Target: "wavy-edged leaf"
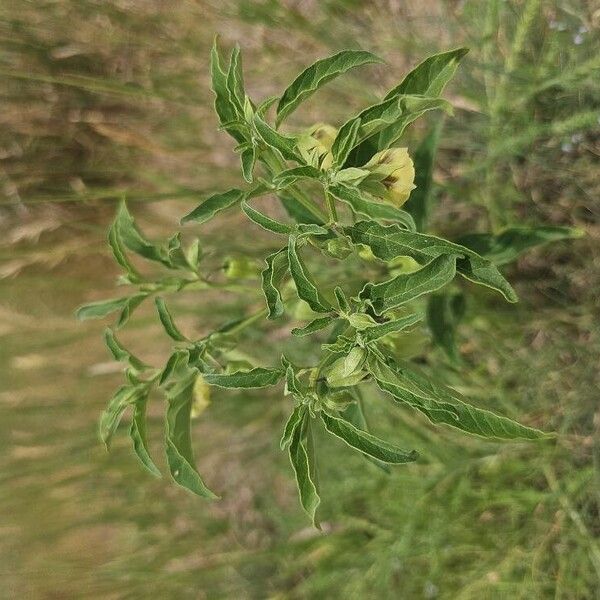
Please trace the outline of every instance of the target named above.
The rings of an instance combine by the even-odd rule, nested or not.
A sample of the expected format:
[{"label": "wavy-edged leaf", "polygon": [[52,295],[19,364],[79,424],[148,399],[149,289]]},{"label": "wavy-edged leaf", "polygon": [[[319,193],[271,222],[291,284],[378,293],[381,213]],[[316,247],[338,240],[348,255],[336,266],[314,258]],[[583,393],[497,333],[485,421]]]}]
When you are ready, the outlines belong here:
[{"label": "wavy-edged leaf", "polygon": [[153,475],[160,478],[161,474],[152,459],[149,453],[148,448],[146,430],[146,411],[148,399],[148,393],[137,398],[133,406],[133,414],[129,434],[133,444],[134,452],[144,467]]},{"label": "wavy-edged leaf", "polygon": [[410,451],[405,450],[382,440],[371,434],[357,428],[352,424],[344,419],[321,410],[320,416],[328,432],[342,440],[349,446],[371,457],[388,464],[403,464],[415,461],[418,457],[418,453],[414,450]]},{"label": "wavy-edged leaf", "polygon": [[299,328],[293,328],[291,331],[292,335],[300,337],[309,335],[325,328],[332,324],[336,320],[336,316],[327,316],[325,317],[317,318],[311,321],[303,327]]},{"label": "wavy-edged leaf", "polygon": [[117,361],[126,362],[132,367],[137,370],[142,370],[148,366],[145,363],[128,351],[117,339],[113,332],[110,328],[106,328],[104,332],[104,337],[105,343],[111,354]]},{"label": "wavy-edged leaf", "polygon": [[231,52],[229,68],[226,77],[226,86],[230,101],[235,107],[237,114],[243,114],[246,95],[245,94],[242,66],[241,51],[237,44]]},{"label": "wavy-edged leaf", "polygon": [[159,385],[161,386],[168,382],[172,375],[185,365],[187,364],[190,357],[188,350],[181,348],[177,348],[170,356],[160,374]]},{"label": "wavy-edged leaf", "polygon": [[534,227],[510,227],[495,235],[490,233],[476,233],[463,236],[456,242],[486,257],[497,265],[502,265],[513,261],[530,248],[561,240],[581,238],[584,234],[582,230],[575,228],[555,226],[538,226]]},{"label": "wavy-edged leaf", "polygon": [[312,277],[306,268],[298,252],[296,236],[290,236],[288,246],[288,253],[290,273],[297,289],[298,296],[308,304],[313,311],[318,312],[332,312],[333,308],[323,297]]},{"label": "wavy-edged leaf", "polygon": [[310,518],[315,527],[320,528],[316,516],[316,512],[320,502],[317,479],[316,466],[314,458],[314,453],[309,451],[307,435],[310,436],[312,432],[306,431],[310,426],[310,422],[308,417],[308,413],[305,413],[302,422],[296,425],[292,434],[289,446],[289,453],[290,459],[294,472],[299,493],[300,502],[303,508]]},{"label": "wavy-edged leaf", "polygon": [[294,409],[286,422],[280,441],[280,447],[283,451],[291,444],[292,438],[297,428],[302,425],[307,408],[306,404],[298,404]]},{"label": "wavy-edged leaf", "polygon": [[288,87],[284,92],[277,106],[277,117],[276,121],[278,125],[292,112],[297,108],[299,104],[308,98],[329,81],[353,68],[363,65],[384,62],[380,58],[369,52],[358,50],[344,50],[332,56],[317,61],[302,72]]},{"label": "wavy-edged leaf", "polygon": [[196,469],[191,442],[191,422],[190,418],[193,400],[193,391],[196,378],[196,372],[185,372],[184,376],[173,386],[167,391],[166,436],[166,456],[171,475],[177,484],[193,493],[205,498],[212,499],[218,498],[205,484],[202,478]]},{"label": "wavy-edged leaf", "polygon": [[334,293],[340,312],[345,313],[349,313],[351,309],[350,304],[343,290],[339,285],[334,288]]},{"label": "wavy-edged leaf", "polygon": [[249,183],[253,183],[253,173],[256,161],[256,149],[253,144],[248,147],[242,149],[240,156],[242,169],[242,174],[244,179]]},{"label": "wavy-edged leaf", "polygon": [[201,204],[181,219],[179,223],[184,224],[192,221],[198,223],[203,223],[214,217],[218,213],[231,207],[240,202],[245,196],[245,192],[239,189],[234,188],[225,192],[215,194],[209,197]]},{"label": "wavy-edged leaf", "polygon": [[491,262],[465,247],[434,236],[404,230],[396,225],[383,226],[373,221],[362,221],[352,226],[346,227],[345,231],[350,237],[354,243],[361,243],[370,247],[374,255],[383,260],[388,261],[400,256],[409,256],[422,264],[443,254],[460,255],[464,257],[457,260],[456,267],[458,272],[467,279],[499,291],[510,302],[517,302],[516,294],[511,286]]},{"label": "wavy-edged leaf", "polygon": [[173,339],[180,342],[189,341],[187,337],[181,333],[181,332],[175,324],[171,314],[163,298],[159,297],[155,297],[155,303],[160,321],[167,334]]},{"label": "wavy-edged leaf", "polygon": [[127,256],[117,223],[117,218],[115,218],[108,231],[107,239],[113,255],[117,263],[124,268],[127,274],[127,278],[129,282],[134,283],[139,282],[142,278]]},{"label": "wavy-edged leaf", "polygon": [[282,249],[269,255],[265,260],[267,267],[261,272],[262,288],[266,300],[268,312],[268,319],[275,319],[283,315],[284,309],[283,301],[279,287],[288,270],[289,266],[288,253],[287,248]]},{"label": "wavy-edged leaf", "polygon": [[134,385],[126,385],[119,388],[112,397],[104,411],[102,412],[99,423],[99,435],[108,450],[110,443],[125,410],[136,401],[136,399],[146,393],[146,386]]},{"label": "wavy-edged leaf", "polygon": [[410,327],[423,319],[423,315],[417,314],[413,314],[400,318],[391,320],[387,322],[364,329],[361,333],[362,339],[367,343],[373,342],[383,337],[392,333],[397,333]]},{"label": "wavy-edged leaf", "polygon": [[243,211],[249,219],[263,228],[268,231],[279,234],[288,235],[293,231],[293,227],[289,225],[280,222],[255,209],[244,200],[241,204],[241,207]]},{"label": "wavy-edged leaf", "polygon": [[270,147],[276,150],[287,160],[292,160],[302,164],[306,163],[297,149],[295,138],[284,135],[278,132],[267,124],[264,120],[257,115],[254,115],[254,125],[256,130],[262,141]]},{"label": "wavy-edged leaf", "polygon": [[423,295],[437,290],[444,286],[454,279],[456,272],[456,255],[442,254],[418,270],[410,273],[403,273],[391,279],[378,284],[367,283],[359,294],[359,298],[369,304],[378,315],[411,301]]},{"label": "wavy-edged leaf", "polygon": [[425,414],[435,424],[442,423],[479,436],[504,439],[538,439],[547,435],[540,431],[520,424],[510,419],[476,407],[466,403],[455,390],[441,385],[413,370],[405,364],[390,367],[371,354],[367,360],[367,367],[379,387],[393,396],[396,401],[408,405]]},{"label": "wavy-edged leaf", "polygon": [[328,191],[337,199],[349,205],[354,213],[379,221],[392,221],[401,225],[410,231],[416,231],[416,225],[411,215],[407,212],[390,204],[372,200],[366,193],[355,187],[343,184],[335,184],[328,187]]},{"label": "wavy-edged leaf", "polygon": [[277,384],[282,378],[284,374],[282,370],[278,369],[257,367],[248,371],[239,371],[231,373],[203,373],[204,379],[208,384],[226,388],[261,388]]},{"label": "wavy-edged leaf", "polygon": [[385,98],[388,99],[403,94],[416,94],[433,97],[439,96],[448,82],[454,75],[461,59],[468,53],[469,49],[463,47],[430,56],[408,73],[399,85],[390,90]]},{"label": "wavy-edged leaf", "polygon": [[323,174],[318,168],[310,165],[302,165],[300,166],[284,170],[273,177],[273,183],[280,189],[287,187],[294,184],[301,179],[309,179],[320,180]]},{"label": "wavy-edged leaf", "polygon": [[413,217],[418,231],[424,231],[426,227],[432,203],[433,173],[436,152],[442,127],[442,119],[436,124],[422,141],[414,152],[413,159],[415,171],[415,179],[414,183],[416,187],[411,193],[409,198],[404,207]]},{"label": "wavy-edged leaf", "polygon": [[102,318],[116,311],[121,311],[117,326],[123,325],[128,319],[131,313],[149,294],[141,293],[116,299],[111,299],[89,303],[78,308],[76,312],[76,317],[81,320]]},{"label": "wavy-edged leaf", "polygon": [[359,117],[351,121],[350,125],[340,132],[341,135],[336,136],[336,140],[332,147],[333,167],[339,169],[344,165],[353,148],[358,144],[358,137],[363,118]]},{"label": "wavy-edged leaf", "polygon": [[435,344],[442,348],[446,354],[452,361],[456,362],[460,359],[455,337],[457,327],[465,312],[465,296],[461,293],[442,293],[438,294],[433,294],[428,298],[427,313],[427,323],[432,335],[433,340]]}]

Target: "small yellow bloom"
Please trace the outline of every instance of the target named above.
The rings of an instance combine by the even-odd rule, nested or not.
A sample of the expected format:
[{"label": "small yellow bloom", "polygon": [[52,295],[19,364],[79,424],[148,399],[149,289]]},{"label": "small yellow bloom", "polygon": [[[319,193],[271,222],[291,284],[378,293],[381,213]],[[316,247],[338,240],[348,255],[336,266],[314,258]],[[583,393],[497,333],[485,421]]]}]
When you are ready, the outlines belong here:
[{"label": "small yellow bloom", "polygon": [[331,152],[332,145],[337,135],[337,129],[328,124],[321,123],[313,126],[300,136],[298,143],[298,147],[303,157],[308,162],[325,170],[329,169],[332,165],[333,159]]},{"label": "small yellow bloom", "polygon": [[198,418],[210,404],[210,396],[211,394],[210,387],[201,375],[198,375],[195,382],[193,390],[193,396],[191,412],[191,418]]},{"label": "small yellow bloom", "polygon": [[403,205],[408,199],[412,190],[416,187],[414,184],[415,172],[413,162],[408,153],[408,148],[391,148],[377,153],[371,159],[363,168],[372,172],[369,178],[375,179],[385,187],[384,198],[399,207]]}]

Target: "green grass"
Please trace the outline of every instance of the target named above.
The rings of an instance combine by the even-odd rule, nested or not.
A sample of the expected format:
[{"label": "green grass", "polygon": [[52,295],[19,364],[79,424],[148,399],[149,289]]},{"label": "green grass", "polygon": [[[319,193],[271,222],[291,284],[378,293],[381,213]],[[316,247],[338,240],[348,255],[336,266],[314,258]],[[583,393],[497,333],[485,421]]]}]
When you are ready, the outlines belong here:
[{"label": "green grass", "polygon": [[[336,1],[297,3],[269,0],[257,2],[97,3],[87,1],[5,4],[0,9],[1,202],[0,281],[0,477],[2,592],[6,597],[317,598],[595,598],[600,580],[600,460],[598,403],[600,342],[597,297],[600,286],[597,182],[600,99],[597,19],[584,2],[445,2],[405,3]],[[118,435],[113,452],[105,455],[96,437],[96,418],[119,378],[101,345],[101,325],[76,325],[71,314],[78,303],[111,295],[115,271],[103,241],[115,202],[125,190],[148,233],[163,237],[203,193],[235,184],[236,157],[226,136],[217,131],[207,87],[208,53],[214,32],[243,45],[248,89],[260,99],[281,90],[300,66],[337,48],[361,46],[385,56],[392,68],[365,70],[318,93],[292,120],[296,124],[338,119],[337,103],[359,107],[394,83],[393,79],[431,50],[467,45],[473,48],[447,95],[458,105],[455,118],[446,120],[438,162],[435,228],[453,238],[465,231],[522,222],[577,225],[588,233],[584,239],[531,252],[507,271],[522,300],[513,308],[470,286],[469,314],[460,332],[463,367],[456,371],[439,353],[429,355],[427,368],[483,405],[559,435],[541,444],[495,444],[429,426],[423,419],[370,392],[373,429],[422,452],[423,460],[386,476],[341,445],[321,437],[325,534],[312,532],[298,505],[285,455],[278,450],[278,434],[289,408],[279,395],[218,393],[195,427],[197,459],[205,480],[225,498],[220,503],[205,503],[139,470],[124,436]],[[248,308],[238,297],[203,297],[191,294],[176,303],[182,327],[201,332]],[[123,341],[159,365],[169,345],[143,309]],[[223,219],[201,230],[213,245],[230,244],[230,253],[255,253],[266,238],[248,240],[238,235],[243,221]],[[160,448],[162,401],[156,397],[150,413],[153,447]],[[246,341],[267,358],[270,349],[251,336]],[[220,256],[211,255],[210,264],[219,269]],[[421,130],[408,137],[411,149]],[[269,340],[280,344],[277,328]]]}]

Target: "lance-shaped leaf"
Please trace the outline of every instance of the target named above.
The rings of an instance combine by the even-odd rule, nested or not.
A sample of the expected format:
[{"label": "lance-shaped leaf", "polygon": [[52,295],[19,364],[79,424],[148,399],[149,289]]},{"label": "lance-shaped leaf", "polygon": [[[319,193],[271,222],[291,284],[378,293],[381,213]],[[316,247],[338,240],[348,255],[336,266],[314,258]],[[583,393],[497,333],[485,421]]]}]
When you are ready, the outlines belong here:
[{"label": "lance-shaped leaf", "polygon": [[252,183],[253,179],[253,173],[256,161],[256,149],[253,144],[248,147],[243,148],[240,155],[242,168],[242,174],[244,178],[247,182]]},{"label": "lance-shaped leaf", "polygon": [[456,271],[456,255],[442,254],[428,263],[422,268],[411,273],[403,273],[387,281],[377,284],[367,283],[360,293],[359,298],[369,304],[378,315],[411,301],[423,295],[439,289],[454,279]]},{"label": "lance-shaped leaf", "polygon": [[379,221],[392,221],[401,225],[405,228],[411,231],[416,231],[416,226],[411,214],[388,203],[378,202],[371,199],[366,193],[355,187],[342,184],[329,185],[328,191],[337,199],[349,205],[354,213]]},{"label": "lance-shaped leaf", "polygon": [[281,369],[277,369],[257,367],[248,371],[238,371],[231,373],[203,373],[204,379],[208,384],[226,388],[259,388],[274,385],[280,381],[284,374]]},{"label": "lance-shaped leaf", "polygon": [[416,188],[412,191],[408,200],[404,206],[406,211],[410,213],[414,219],[418,231],[424,231],[426,227],[432,203],[433,173],[436,152],[442,126],[442,120],[440,120],[418,146],[413,156],[415,172],[415,182]]},{"label": "lance-shaped leaf", "polygon": [[457,327],[465,312],[465,299],[462,293],[442,293],[438,294],[433,294],[428,298],[427,313],[427,324],[432,334],[433,340],[437,345],[441,347],[450,359],[455,362],[459,360],[459,355],[455,337]]},{"label": "lance-shaped leaf", "polygon": [[303,327],[299,328],[293,328],[291,331],[292,335],[301,337],[302,336],[306,336],[321,330],[329,326],[336,320],[336,316],[327,316],[325,317],[317,318],[313,320]]},{"label": "lance-shaped leaf", "polygon": [[512,227],[505,230],[496,235],[490,233],[470,234],[463,236],[457,242],[477,252],[490,260],[497,265],[502,265],[513,261],[530,248],[561,240],[578,238],[585,234],[582,230],[574,228],[555,226],[540,226],[536,227]]},{"label": "lance-shaped leaf", "polygon": [[[303,508],[310,518],[315,527],[319,527],[316,517],[316,511],[320,503],[320,499],[318,491],[316,467],[314,457],[314,453],[309,451],[307,438],[304,430],[309,428],[308,413],[305,413],[302,423],[298,424],[294,429],[289,446],[289,453],[290,459],[294,472],[299,493],[300,501]],[[312,435],[309,430],[308,435]]]},{"label": "lance-shaped leaf", "polygon": [[120,239],[125,246],[130,250],[149,260],[158,262],[168,267],[172,266],[171,265],[165,249],[152,243],[145,238],[139,230],[127,208],[124,200],[120,202],[116,217],[113,225],[116,229]]},{"label": "lance-shaped leaf", "polygon": [[160,320],[167,334],[173,339],[180,342],[189,341],[187,337],[183,335],[175,324],[171,314],[166,305],[165,301],[160,297],[155,297],[155,303]]},{"label": "lance-shaped leaf", "polygon": [[297,291],[299,297],[307,303],[314,312],[332,312],[333,308],[323,297],[312,277],[306,268],[298,252],[296,236],[289,236],[288,253],[290,272],[295,284]]},{"label": "lance-shaped leaf", "polygon": [[243,78],[241,54],[240,48],[236,45],[231,53],[229,66],[226,78],[226,86],[230,101],[235,107],[237,114],[243,114],[244,109],[245,97],[244,82]]},{"label": "lance-shaped leaf", "polygon": [[363,118],[359,117],[351,121],[349,126],[343,129],[337,137],[334,144],[332,147],[333,167],[337,169],[341,168],[345,163],[353,148],[359,143],[358,138]]},{"label": "lance-shaped leaf", "polygon": [[133,412],[132,421],[129,434],[133,444],[134,452],[144,467],[154,476],[161,477],[161,473],[154,463],[149,453],[148,448],[146,430],[146,411],[148,399],[147,393],[136,398],[133,408]]},{"label": "lance-shaped leaf", "polygon": [[425,414],[435,424],[442,423],[479,436],[504,439],[536,439],[546,436],[543,432],[522,425],[510,419],[476,407],[466,403],[455,390],[441,385],[413,370],[407,364],[391,366],[384,363],[371,353],[367,360],[367,367],[379,387],[393,396],[396,401],[410,406]]},{"label": "lance-shaped leaf", "polygon": [[298,404],[290,415],[284,427],[284,430],[280,442],[280,447],[283,451],[291,444],[292,438],[297,428],[302,425],[307,409],[307,404]]},{"label": "lance-shaped leaf", "polygon": [[107,449],[109,449],[111,440],[117,428],[125,410],[139,398],[146,393],[146,386],[141,385],[126,385],[118,389],[109,402],[106,408],[101,415],[99,423],[99,433],[100,437]]},{"label": "lance-shaped leaf", "polygon": [[122,362],[127,362],[132,367],[137,370],[142,370],[148,366],[145,363],[132,354],[119,342],[111,329],[107,328],[104,332],[104,337],[105,343],[110,352],[115,359],[116,360]]},{"label": "lance-shaped leaf", "polygon": [[264,143],[276,150],[287,160],[292,160],[304,165],[304,160],[297,149],[295,138],[284,135],[278,132],[267,124],[259,115],[254,115],[254,124],[256,131]]},{"label": "lance-shaped leaf", "polygon": [[379,63],[383,62],[380,58],[366,51],[352,50],[344,50],[330,57],[316,61],[299,75],[284,92],[277,106],[277,126],[281,123],[285,117],[295,110],[299,104],[308,98],[329,81],[355,67],[372,63]]},{"label": "lance-shaped leaf", "polygon": [[201,204],[181,219],[181,224],[189,222],[203,223],[214,217],[217,213],[232,207],[243,199],[245,194],[242,190],[234,188],[223,193],[218,193],[209,197]]},{"label": "lance-shaped leaf", "polygon": [[321,411],[320,415],[327,431],[340,439],[353,448],[373,458],[389,464],[401,464],[415,461],[419,457],[416,451],[407,451],[380,439],[368,433],[357,428],[349,422],[342,418],[335,416],[324,411]]},{"label": "lance-shaped leaf", "polygon": [[439,96],[448,82],[454,75],[460,61],[468,52],[468,48],[458,48],[452,50],[430,56],[418,65],[404,78],[400,84],[389,91],[385,98],[388,99],[403,94],[416,94],[433,97]]},{"label": "lance-shaped leaf", "polygon": [[216,37],[215,39],[211,53],[210,69],[211,75],[212,89],[215,95],[215,109],[222,127],[237,141],[241,143],[245,141],[245,137],[241,131],[239,126],[239,122],[241,117],[240,110],[233,101],[228,86],[228,76],[221,66],[219,54]]},{"label": "lance-shaped leaf", "polygon": [[361,333],[362,338],[365,343],[373,342],[387,335],[400,332],[410,327],[420,321],[424,315],[416,314],[406,316],[364,329]]},{"label": "lance-shaped leaf", "polygon": [[80,320],[102,318],[116,311],[122,311],[118,321],[117,326],[123,325],[128,319],[132,311],[149,295],[145,293],[141,293],[130,296],[120,298],[94,302],[79,307],[76,312],[76,317]]},{"label": "lance-shaped leaf", "polygon": [[265,260],[267,267],[261,272],[262,284],[262,289],[266,300],[268,312],[268,319],[275,319],[283,315],[284,309],[283,301],[279,287],[288,270],[289,266],[288,253],[287,248],[282,249],[269,255]]},{"label": "lance-shaped leaf", "polygon": [[289,235],[293,230],[292,226],[280,222],[270,217],[255,209],[244,200],[241,205],[243,211],[249,219],[268,231],[280,234]]},{"label": "lance-shaped leaf", "polygon": [[196,469],[191,442],[191,422],[190,417],[193,400],[193,391],[196,378],[195,372],[185,371],[183,377],[172,387],[167,392],[166,435],[166,455],[170,472],[175,482],[186,489],[202,497],[212,499],[219,498],[207,487]]},{"label": "lance-shaped leaf", "polygon": [[129,281],[133,283],[140,281],[141,277],[137,270],[130,261],[126,254],[125,247],[121,238],[116,217],[109,229],[107,239],[112,252],[115,259],[118,264],[125,269]]},{"label": "lance-shaped leaf", "polygon": [[289,216],[298,223],[309,224],[322,224],[324,221],[315,216],[313,213],[308,210],[294,198],[283,191],[277,193],[277,197],[278,197]]},{"label": "lance-shaped leaf", "polygon": [[273,177],[273,182],[277,187],[281,189],[293,184],[302,179],[309,179],[320,180],[323,174],[319,169],[310,165],[304,165],[295,167],[282,171]]},{"label": "lance-shaped leaf", "polygon": [[354,243],[361,243],[370,247],[374,255],[383,260],[390,261],[399,256],[409,256],[422,264],[443,254],[460,255],[464,257],[457,260],[456,266],[459,273],[466,278],[476,283],[484,285],[500,292],[510,302],[517,302],[517,297],[511,286],[492,263],[478,254],[464,247],[434,236],[404,230],[396,225],[383,226],[373,221],[362,221],[353,226],[346,227],[345,231],[350,237]]}]

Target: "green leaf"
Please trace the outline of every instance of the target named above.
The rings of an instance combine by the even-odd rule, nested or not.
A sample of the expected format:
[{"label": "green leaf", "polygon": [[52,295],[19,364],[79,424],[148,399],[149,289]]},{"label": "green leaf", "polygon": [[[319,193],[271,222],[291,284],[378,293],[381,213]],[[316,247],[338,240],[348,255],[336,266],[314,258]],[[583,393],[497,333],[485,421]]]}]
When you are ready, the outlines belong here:
[{"label": "green leaf", "polygon": [[309,97],[329,81],[355,67],[372,63],[379,63],[383,62],[380,58],[366,51],[352,50],[344,50],[330,57],[316,61],[299,75],[284,92],[278,104],[276,121],[278,126],[284,118],[296,109],[298,105]]},{"label": "green leaf", "polygon": [[107,239],[112,252],[115,259],[118,264],[125,269],[129,281],[133,283],[140,281],[141,277],[139,273],[130,261],[127,256],[123,242],[120,235],[117,223],[117,219],[116,217],[109,229]]},{"label": "green leaf", "polygon": [[283,451],[291,444],[292,438],[296,430],[299,426],[301,427],[308,407],[304,404],[298,404],[290,415],[285,425],[284,430],[280,442],[280,447]]},{"label": "green leaf", "polygon": [[273,178],[273,184],[277,186],[280,189],[290,186],[302,179],[310,179],[319,180],[323,174],[319,169],[310,165],[301,165],[303,166],[294,167],[283,171],[277,174]]},{"label": "green leaf", "polygon": [[327,316],[325,317],[317,318],[313,320],[303,327],[301,328],[292,328],[291,333],[295,336],[306,336],[321,330],[327,327],[331,324],[336,320],[336,316]]},{"label": "green leaf", "polygon": [[298,295],[302,300],[306,301],[312,310],[316,312],[332,312],[333,308],[322,296],[310,274],[307,270],[297,250],[297,236],[290,236],[289,240],[288,249],[289,266],[291,275],[296,287]]},{"label": "green leaf", "polygon": [[246,139],[239,127],[239,122],[241,115],[238,108],[232,100],[228,87],[228,76],[221,67],[219,53],[217,43],[217,38],[215,38],[211,54],[210,68],[211,74],[212,89],[215,95],[215,109],[222,127],[237,141],[241,143]]},{"label": "green leaf", "polygon": [[149,294],[144,293],[128,297],[117,319],[115,326],[117,328],[119,328],[126,324],[135,309],[147,298]]},{"label": "green leaf", "polygon": [[458,243],[477,252],[497,265],[502,265],[513,261],[530,248],[561,240],[580,238],[584,233],[581,229],[556,226],[539,226],[537,227],[514,227],[508,228],[496,235],[489,233],[468,234],[459,239]]},{"label": "green leaf", "polygon": [[253,173],[255,165],[256,159],[256,148],[252,145],[248,147],[243,149],[240,156],[241,156],[242,173],[243,177],[247,182],[252,183],[253,179]]},{"label": "green leaf", "polygon": [[178,348],[171,354],[160,375],[159,384],[161,386],[167,382],[171,377],[175,373],[187,363],[189,359],[189,351],[181,348]]},{"label": "green leaf", "polygon": [[196,468],[191,443],[191,422],[190,417],[193,399],[193,391],[197,373],[188,371],[178,382],[167,391],[166,436],[166,455],[170,472],[175,482],[182,487],[202,497],[213,499],[219,498],[207,488]]},{"label": "green leaf", "polygon": [[160,297],[155,297],[155,304],[158,312],[159,318],[167,334],[173,339],[180,342],[189,341],[187,337],[182,334],[175,324],[164,300]]},{"label": "green leaf", "polygon": [[238,203],[244,198],[245,194],[242,190],[234,188],[226,192],[214,194],[208,198],[201,204],[181,219],[181,224],[193,221],[199,223],[203,223],[214,217],[218,213],[233,206]]},{"label": "green leaf", "polygon": [[408,405],[425,414],[433,424],[443,423],[464,431],[484,437],[507,439],[521,438],[528,439],[537,439],[546,435],[541,431],[521,425],[512,420],[466,403],[455,390],[441,385],[411,369],[406,364],[391,366],[385,364],[371,354],[367,360],[367,367],[379,387],[392,395],[397,402]]},{"label": "green leaf", "polygon": [[100,437],[107,449],[109,449],[111,440],[118,426],[123,414],[126,409],[145,393],[146,386],[138,386],[126,385],[118,389],[111,399],[100,417],[99,430]]},{"label": "green leaf", "polygon": [[230,101],[235,107],[237,114],[243,114],[244,110],[245,96],[240,47],[236,45],[232,51],[228,70],[226,78],[226,86]]},{"label": "green leaf", "polygon": [[414,314],[392,320],[385,323],[364,329],[361,333],[362,338],[365,343],[370,343],[390,334],[399,332],[413,325],[422,320],[423,316],[418,314]]},{"label": "green leaf", "polygon": [[350,305],[342,288],[337,285],[334,289],[334,293],[340,312],[345,313],[349,313],[351,309]]},{"label": "green leaf", "polygon": [[128,314],[147,297],[147,294],[143,293],[131,296],[94,302],[79,307],[76,312],[76,317],[80,320],[102,318],[115,311],[123,311],[127,310]]},{"label": "green leaf", "polygon": [[292,160],[304,165],[304,161],[296,146],[296,141],[293,137],[286,136],[276,131],[257,115],[254,115],[254,125],[258,134],[264,143],[278,151],[286,160]]},{"label": "green leaf", "polygon": [[333,165],[335,169],[341,168],[346,162],[351,151],[358,143],[358,138],[359,132],[362,122],[362,118],[360,117],[351,121],[348,127],[347,127],[337,135],[332,147]]},{"label": "green leaf", "polygon": [[457,362],[460,358],[455,338],[456,329],[464,314],[465,308],[465,299],[463,293],[441,293],[439,294],[433,294],[428,298],[427,313],[427,322],[435,343],[442,348],[447,355],[452,361]]},{"label": "green leaf", "polygon": [[241,208],[248,218],[252,221],[268,231],[280,234],[289,235],[293,230],[292,226],[280,222],[258,211],[252,207],[244,200],[241,204]]},{"label": "green leaf", "polygon": [[411,301],[423,295],[439,289],[454,279],[456,272],[456,255],[442,254],[415,272],[401,274],[387,281],[377,284],[367,283],[359,294],[359,298],[369,304],[378,315]]},{"label": "green leaf", "polygon": [[371,457],[383,462],[390,464],[402,464],[415,461],[418,457],[417,451],[407,451],[382,440],[370,434],[355,427],[354,425],[342,418],[334,416],[322,410],[320,416],[328,432],[342,440],[349,446]]},{"label": "green leaf", "polygon": [[457,244],[429,235],[403,230],[398,225],[383,226],[371,221],[362,221],[353,226],[346,227],[345,231],[350,237],[354,243],[361,243],[369,246],[376,257],[386,261],[390,261],[399,256],[409,256],[422,264],[443,254],[461,255],[456,264],[457,270],[462,276],[476,283],[484,285],[500,292],[510,302],[517,302],[517,297],[511,286],[492,263],[471,250]]},{"label": "green leaf", "polygon": [[416,94],[433,97],[439,96],[448,82],[454,75],[460,61],[468,52],[468,48],[459,48],[430,56],[422,62],[410,72],[407,75],[400,84],[389,91],[385,98],[388,99],[403,94]]},{"label": "green leaf", "polygon": [[[319,527],[316,517],[316,511],[320,503],[317,482],[316,466],[313,453],[307,448],[307,440],[305,430],[309,428],[310,422],[308,419],[308,413],[305,413],[303,422],[297,425],[294,429],[289,447],[289,453],[290,459],[294,472],[299,493],[300,501],[303,508],[310,518],[315,527]],[[312,435],[309,430],[307,435]]]},{"label": "green leaf", "polygon": [[262,289],[266,300],[268,311],[268,319],[275,319],[283,315],[284,309],[283,301],[279,287],[289,268],[289,264],[287,248],[282,249],[269,255],[265,260],[267,267],[261,272],[262,284]]},{"label": "green leaf", "polygon": [[390,204],[381,202],[374,201],[364,192],[355,187],[342,184],[329,185],[328,191],[337,199],[349,205],[354,213],[379,221],[393,221],[402,226],[410,231],[416,231],[416,226],[412,217],[409,213]]},{"label": "green leaf", "polygon": [[280,381],[284,374],[282,370],[278,369],[257,367],[248,371],[239,371],[231,373],[203,373],[204,379],[208,384],[226,388],[259,388],[274,385]]},{"label": "green leaf", "polygon": [[283,192],[276,194],[289,216],[298,223],[311,224],[321,224],[324,222],[321,220],[308,210],[294,198]]},{"label": "green leaf", "polygon": [[426,227],[431,207],[432,197],[434,163],[437,148],[442,127],[442,121],[440,120],[419,145],[416,150],[413,157],[415,172],[415,182],[416,188],[412,191],[408,200],[404,206],[406,210],[413,216],[418,231],[424,231]]},{"label": "green leaf", "polygon": [[145,363],[130,353],[127,349],[122,346],[115,336],[113,331],[108,327],[104,332],[104,337],[105,343],[115,360],[122,362],[127,362],[132,367],[137,370],[144,370],[147,366]]},{"label": "green leaf", "polygon": [[352,348],[348,354],[337,359],[331,366],[326,375],[328,385],[333,388],[353,386],[360,382],[364,377],[363,366],[366,359],[366,350],[357,346]]},{"label": "green leaf", "polygon": [[154,463],[149,453],[148,448],[146,432],[146,412],[148,397],[148,393],[137,398],[133,406],[133,416],[129,434],[132,441],[135,453],[144,467],[154,476],[161,477],[161,473]]}]

